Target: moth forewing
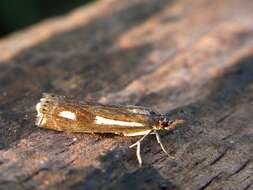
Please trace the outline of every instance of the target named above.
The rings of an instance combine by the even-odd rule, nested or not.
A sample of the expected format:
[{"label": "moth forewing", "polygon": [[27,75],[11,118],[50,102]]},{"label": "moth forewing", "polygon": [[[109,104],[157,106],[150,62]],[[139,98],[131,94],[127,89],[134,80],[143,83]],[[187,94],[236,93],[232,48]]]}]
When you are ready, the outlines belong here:
[{"label": "moth forewing", "polygon": [[[122,106],[107,106],[99,104],[91,103],[82,103],[71,101],[67,98],[49,95],[45,94],[41,101],[37,104],[36,108],[38,113],[37,120],[36,124],[41,127],[46,128],[62,131],[77,132],[107,133],[125,134],[140,133],[143,131],[149,130],[152,126],[154,121],[150,118],[150,113],[148,110],[141,107],[139,108],[136,106],[128,106],[125,108]],[[131,110],[138,110],[138,113],[133,113],[135,112]]]}]

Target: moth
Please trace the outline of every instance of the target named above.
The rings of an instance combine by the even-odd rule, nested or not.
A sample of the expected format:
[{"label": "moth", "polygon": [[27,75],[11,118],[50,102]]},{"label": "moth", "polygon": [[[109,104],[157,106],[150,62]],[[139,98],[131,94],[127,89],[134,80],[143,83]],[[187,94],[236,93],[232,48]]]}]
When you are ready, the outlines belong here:
[{"label": "moth", "polygon": [[171,130],[184,123],[184,120],[179,119],[175,120],[170,120],[166,117],[156,112],[149,108],[137,106],[104,105],[103,104],[88,102],[81,102],[62,96],[47,93],[43,93],[43,96],[38,104],[36,105],[37,115],[36,125],[40,127],[60,131],[84,133],[110,133],[127,136],[143,136],[138,141],[130,146],[130,148],[137,146],[136,154],[140,167],[142,164],[142,160],[140,152],[141,147],[140,146],[145,137],[151,134],[154,134],[162,150],[171,158],[173,158],[165,149],[158,132],[165,130]]}]

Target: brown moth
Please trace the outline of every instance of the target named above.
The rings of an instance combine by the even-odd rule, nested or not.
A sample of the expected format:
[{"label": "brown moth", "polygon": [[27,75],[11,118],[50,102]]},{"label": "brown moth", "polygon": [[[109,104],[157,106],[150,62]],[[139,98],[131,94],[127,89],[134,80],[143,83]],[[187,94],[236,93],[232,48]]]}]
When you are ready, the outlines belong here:
[{"label": "brown moth", "polygon": [[61,131],[91,133],[110,133],[127,136],[144,136],[131,146],[130,148],[137,146],[136,154],[140,166],[142,165],[142,161],[140,153],[140,144],[147,135],[151,134],[155,134],[158,142],[165,153],[172,158],[165,149],[160,139],[158,131],[167,130],[171,130],[184,123],[184,120],[168,120],[165,116],[155,112],[150,109],[145,107],[135,106],[105,105],[88,102],[79,102],[65,97],[52,94],[44,93],[39,103],[36,104],[37,116],[36,124],[40,127]]}]

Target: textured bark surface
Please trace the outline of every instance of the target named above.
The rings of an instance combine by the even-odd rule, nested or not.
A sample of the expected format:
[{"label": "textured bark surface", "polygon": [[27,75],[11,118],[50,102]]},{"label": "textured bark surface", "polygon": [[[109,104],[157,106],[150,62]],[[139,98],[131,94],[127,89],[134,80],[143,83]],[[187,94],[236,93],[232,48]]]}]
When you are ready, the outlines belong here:
[{"label": "textured bark surface", "polygon": [[[100,1],[74,11],[68,15],[49,20],[0,40],[0,189],[109,189],[182,189],[186,190],[219,189],[253,189],[253,38],[253,4],[251,0],[235,0],[219,1],[198,0],[190,1],[155,0],[123,1],[111,0],[109,1]],[[131,104],[149,106],[174,118],[183,118],[187,120],[187,124],[171,132],[161,134],[166,148],[176,159],[171,161],[161,150],[154,137],[147,138],[142,146],[142,154],[145,165],[139,169],[134,150],[127,147],[139,138],[130,138],[113,135],[75,134],[63,133],[37,128],[34,124],[36,114],[34,107],[43,92],[51,92],[72,96],[81,100],[96,100],[103,103]]]}]

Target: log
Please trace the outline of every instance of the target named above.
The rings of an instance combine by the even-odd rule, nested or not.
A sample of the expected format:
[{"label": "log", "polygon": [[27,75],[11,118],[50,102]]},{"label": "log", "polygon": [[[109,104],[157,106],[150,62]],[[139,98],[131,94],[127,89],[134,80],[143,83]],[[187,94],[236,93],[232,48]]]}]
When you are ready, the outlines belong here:
[{"label": "log", "polygon": [[[81,7],[66,15],[47,20],[21,31],[15,33],[0,40],[0,189],[104,189],[173,189],[196,190],[213,189],[232,190],[253,189],[253,119],[253,5],[251,1],[219,0],[174,1],[170,0],[135,0],[125,1],[109,0],[95,2],[85,7]],[[167,117],[185,119],[188,123],[170,132],[163,132],[161,136],[166,148],[175,159],[171,160],[162,151],[153,136],[148,137],[142,144],[143,167],[139,168],[134,149],[128,149],[129,145],[139,139],[114,135],[81,134],[63,133],[39,128],[34,125],[36,115],[35,106],[43,92],[48,92],[71,96],[79,100],[91,100],[103,103],[123,104],[131,104],[149,107],[167,115]]]}]

